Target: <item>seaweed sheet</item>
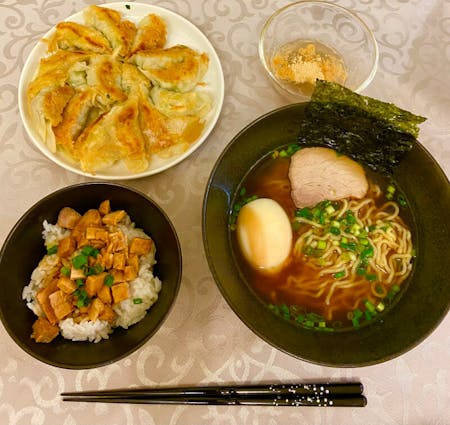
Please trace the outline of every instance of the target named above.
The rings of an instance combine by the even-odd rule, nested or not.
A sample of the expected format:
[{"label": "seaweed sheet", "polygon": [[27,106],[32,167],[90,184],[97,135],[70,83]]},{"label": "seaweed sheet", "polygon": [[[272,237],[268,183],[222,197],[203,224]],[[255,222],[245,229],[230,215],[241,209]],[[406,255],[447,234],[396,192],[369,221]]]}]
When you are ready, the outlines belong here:
[{"label": "seaweed sheet", "polygon": [[303,146],[326,146],[346,155],[376,171],[385,174],[391,174],[396,166],[413,146],[419,133],[418,125],[427,119],[399,108],[395,105],[357,94],[339,84],[318,80],[313,94],[306,110],[306,119],[300,124],[299,141]]}]

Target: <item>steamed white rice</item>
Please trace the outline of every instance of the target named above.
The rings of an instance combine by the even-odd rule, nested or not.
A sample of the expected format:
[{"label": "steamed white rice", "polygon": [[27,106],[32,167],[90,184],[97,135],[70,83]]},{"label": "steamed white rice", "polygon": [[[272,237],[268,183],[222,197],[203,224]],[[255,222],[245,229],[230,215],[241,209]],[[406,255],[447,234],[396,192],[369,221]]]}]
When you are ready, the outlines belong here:
[{"label": "steamed white rice", "polygon": [[[153,275],[153,267],[156,262],[155,257],[155,250],[140,258],[138,276],[133,280],[129,282],[130,297],[113,306],[115,312],[117,316],[112,324],[103,320],[92,321],[88,320],[77,323],[70,317],[59,322],[60,333],[64,338],[76,341],[83,341],[98,342],[109,337],[115,327],[127,328],[143,319],[149,308],[157,301],[159,292],[162,284],[159,278]],[[38,316],[42,316],[43,312],[36,298],[37,293],[45,286],[45,279],[55,268],[59,268],[57,254],[53,255],[46,255],[32,273],[30,282],[23,290],[22,297],[26,302],[28,307]],[[46,248],[55,245],[60,240],[69,235],[70,231],[63,228],[56,224],[51,224],[44,220],[42,234]],[[125,234],[129,242],[133,237],[149,238],[142,229],[136,228],[127,215],[117,227]],[[133,299],[140,298],[142,303],[134,304]]]}]

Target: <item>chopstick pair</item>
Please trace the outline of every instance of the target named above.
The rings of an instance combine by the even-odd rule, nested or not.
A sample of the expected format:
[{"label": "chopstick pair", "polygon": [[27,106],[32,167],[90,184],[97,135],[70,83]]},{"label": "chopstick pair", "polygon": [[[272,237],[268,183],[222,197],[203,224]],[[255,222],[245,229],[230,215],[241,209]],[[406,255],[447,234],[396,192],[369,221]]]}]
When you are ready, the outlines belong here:
[{"label": "chopstick pair", "polygon": [[91,391],[60,393],[64,401],[103,402],[108,403],[161,404],[210,405],[242,405],[265,406],[303,406],[364,407],[367,401],[363,393],[363,385],[357,381],[348,383],[320,383],[286,384],[246,385],[230,386],[213,386],[166,388],[144,388]]}]

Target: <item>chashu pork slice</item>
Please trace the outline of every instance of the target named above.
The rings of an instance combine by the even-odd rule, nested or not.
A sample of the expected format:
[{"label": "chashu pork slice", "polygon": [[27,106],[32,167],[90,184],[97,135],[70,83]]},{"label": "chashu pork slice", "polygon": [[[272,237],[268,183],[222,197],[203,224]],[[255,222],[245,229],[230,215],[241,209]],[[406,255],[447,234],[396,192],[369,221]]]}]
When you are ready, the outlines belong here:
[{"label": "chashu pork slice", "polygon": [[346,198],[354,198],[359,199],[365,196],[368,190],[368,182],[363,167],[352,159],[331,149],[322,147],[311,147],[298,150],[291,158],[290,165],[288,174],[291,185],[291,193],[292,199],[297,208],[311,207],[324,200],[338,200]]}]

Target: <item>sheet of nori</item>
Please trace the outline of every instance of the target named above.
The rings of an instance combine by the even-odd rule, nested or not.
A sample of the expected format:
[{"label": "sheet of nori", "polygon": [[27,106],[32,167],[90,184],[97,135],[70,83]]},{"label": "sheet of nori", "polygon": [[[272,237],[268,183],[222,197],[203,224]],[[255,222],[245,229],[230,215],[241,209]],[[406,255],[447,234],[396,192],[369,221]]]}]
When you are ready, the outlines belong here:
[{"label": "sheet of nori", "polygon": [[360,95],[344,87],[334,83],[318,80],[310,102],[306,109],[306,119],[302,121],[300,125],[299,140],[303,146],[326,146],[346,155],[376,171],[385,174],[392,174],[394,168],[412,147],[419,133],[418,125],[427,119],[399,108],[395,105]]}]

